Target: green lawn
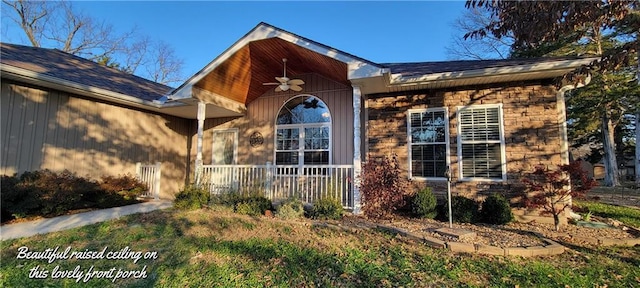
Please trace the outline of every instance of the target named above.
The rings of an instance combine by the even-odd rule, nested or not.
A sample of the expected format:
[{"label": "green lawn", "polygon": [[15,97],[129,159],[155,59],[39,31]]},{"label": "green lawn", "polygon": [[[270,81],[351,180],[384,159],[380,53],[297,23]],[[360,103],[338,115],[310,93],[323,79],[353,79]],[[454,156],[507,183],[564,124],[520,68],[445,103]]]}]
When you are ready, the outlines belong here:
[{"label": "green lawn", "polygon": [[[265,286],[288,287],[488,287],[590,287],[632,287],[640,285],[640,247],[593,250],[578,247],[559,256],[534,258],[496,257],[452,253],[403,240],[380,231],[348,231],[310,225],[311,221],[303,220],[289,222],[261,217],[253,218],[224,211],[200,210],[188,212],[167,210],[130,216],[116,220],[76,229],[23,239],[1,242],[0,287],[261,287]],[[21,246],[34,252],[60,246],[59,252],[69,246],[74,251],[86,252],[119,251],[127,247],[135,252],[141,252],[136,263],[131,259],[64,259],[53,261],[30,259],[17,259]],[[74,270],[77,266],[80,273],[92,267],[94,271],[127,270],[140,272],[141,279],[130,278],[114,280],[106,279],[108,273],[97,274],[85,283],[71,279],[61,279],[61,270]],[[29,273],[35,269],[49,272],[46,279],[29,279]],[[145,252],[158,252],[155,260],[152,253],[147,254],[149,259],[144,259]],[[55,266],[58,278],[52,279]]]},{"label": "green lawn", "polygon": [[574,204],[583,208],[586,208],[594,215],[607,218],[612,218],[620,221],[627,225],[634,226],[632,227],[640,228],[640,209],[613,205],[596,202],[588,201],[574,200]]}]

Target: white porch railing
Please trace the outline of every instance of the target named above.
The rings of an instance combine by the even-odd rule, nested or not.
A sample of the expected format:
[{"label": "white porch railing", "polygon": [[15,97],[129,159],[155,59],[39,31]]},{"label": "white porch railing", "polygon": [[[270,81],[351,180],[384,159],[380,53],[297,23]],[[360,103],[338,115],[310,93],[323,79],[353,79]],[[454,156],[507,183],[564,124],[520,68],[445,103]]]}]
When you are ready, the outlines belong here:
[{"label": "white porch railing", "polygon": [[310,166],[284,165],[268,165],[203,165],[202,177],[203,184],[207,186],[212,194],[218,194],[232,192],[248,193],[253,192],[261,192],[274,202],[294,197],[306,203],[311,203],[323,197],[332,197],[340,200],[344,208],[353,208],[353,165],[314,165]]},{"label": "white porch railing", "polygon": [[136,178],[140,181],[147,185],[149,189],[141,196],[143,197],[159,199],[160,190],[161,172],[161,162],[157,162],[154,164],[143,164],[139,162],[136,165]]}]

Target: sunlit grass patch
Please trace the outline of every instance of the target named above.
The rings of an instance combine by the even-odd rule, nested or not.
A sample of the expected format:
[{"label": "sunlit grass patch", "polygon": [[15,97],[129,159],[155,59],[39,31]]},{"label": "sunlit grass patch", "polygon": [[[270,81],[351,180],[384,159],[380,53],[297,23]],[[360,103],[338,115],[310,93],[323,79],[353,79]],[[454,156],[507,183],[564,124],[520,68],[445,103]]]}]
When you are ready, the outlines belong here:
[{"label": "sunlit grass patch", "polygon": [[635,227],[640,227],[640,209],[637,209],[629,207],[619,206],[597,202],[589,201],[575,200],[574,204],[583,208],[586,208],[594,215],[607,218],[611,218],[622,222],[627,225]]},{"label": "sunlit grass patch", "polygon": [[[420,243],[408,241],[374,229],[347,230],[331,226],[315,225],[309,220],[285,221],[281,219],[240,215],[231,212],[202,209],[188,212],[169,210],[137,215],[66,231],[1,242],[0,287],[262,287],[266,286],[287,287],[443,287],[461,286],[474,287],[535,287],[591,286],[626,287],[639,285],[640,274],[639,270],[640,247],[573,251],[557,256],[525,259],[499,256],[494,257],[466,254],[453,254],[445,250],[430,248]],[[63,260],[51,264],[36,260],[16,259],[17,250],[21,245],[37,251],[56,246],[70,246],[77,250],[97,250],[107,247],[118,250],[127,247],[136,251],[157,251],[157,259],[142,259],[135,263],[130,260]],[[38,265],[43,269],[52,270],[57,264],[68,270],[78,265],[107,269],[113,267],[128,269],[141,269],[146,265],[147,278],[142,279],[122,279],[112,282],[106,279],[93,279],[85,283],[77,283],[72,279],[29,279],[29,270]]]}]

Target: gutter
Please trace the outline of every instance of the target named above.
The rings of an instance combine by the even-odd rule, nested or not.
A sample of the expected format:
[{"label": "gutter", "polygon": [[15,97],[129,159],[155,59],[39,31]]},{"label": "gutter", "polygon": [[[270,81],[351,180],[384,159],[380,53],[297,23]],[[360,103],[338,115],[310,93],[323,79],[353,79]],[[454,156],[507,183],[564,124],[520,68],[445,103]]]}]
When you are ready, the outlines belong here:
[{"label": "gutter", "polygon": [[389,74],[389,86],[410,86],[424,84],[431,84],[440,81],[451,81],[485,77],[490,77],[534,73],[567,70],[571,70],[583,65],[587,65],[598,59],[600,59],[596,57],[573,60],[564,60],[513,66],[498,67],[492,68],[434,73],[417,76],[403,76],[400,74]]},{"label": "gutter", "polygon": [[154,108],[159,109],[183,106],[188,106],[178,102],[168,102],[165,96],[159,100],[150,101],[96,87],[82,84],[51,76],[41,73],[1,63],[0,64],[0,69],[2,76],[11,79],[23,81],[32,84],[42,86],[76,94],[117,103],[145,109]]}]

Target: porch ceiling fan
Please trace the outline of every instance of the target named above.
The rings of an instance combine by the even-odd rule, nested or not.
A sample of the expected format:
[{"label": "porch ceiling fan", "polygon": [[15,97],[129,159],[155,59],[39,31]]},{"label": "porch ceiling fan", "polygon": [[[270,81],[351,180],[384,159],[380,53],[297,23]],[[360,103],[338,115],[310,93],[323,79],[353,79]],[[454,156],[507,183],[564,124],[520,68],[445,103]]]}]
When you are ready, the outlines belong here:
[{"label": "porch ceiling fan", "polygon": [[301,91],[302,89],[301,85],[305,84],[303,80],[299,79],[289,79],[286,75],[286,65],[287,59],[283,57],[283,76],[274,78],[279,82],[263,83],[263,85],[278,85],[275,89],[276,92],[286,91],[290,89],[293,91]]}]

